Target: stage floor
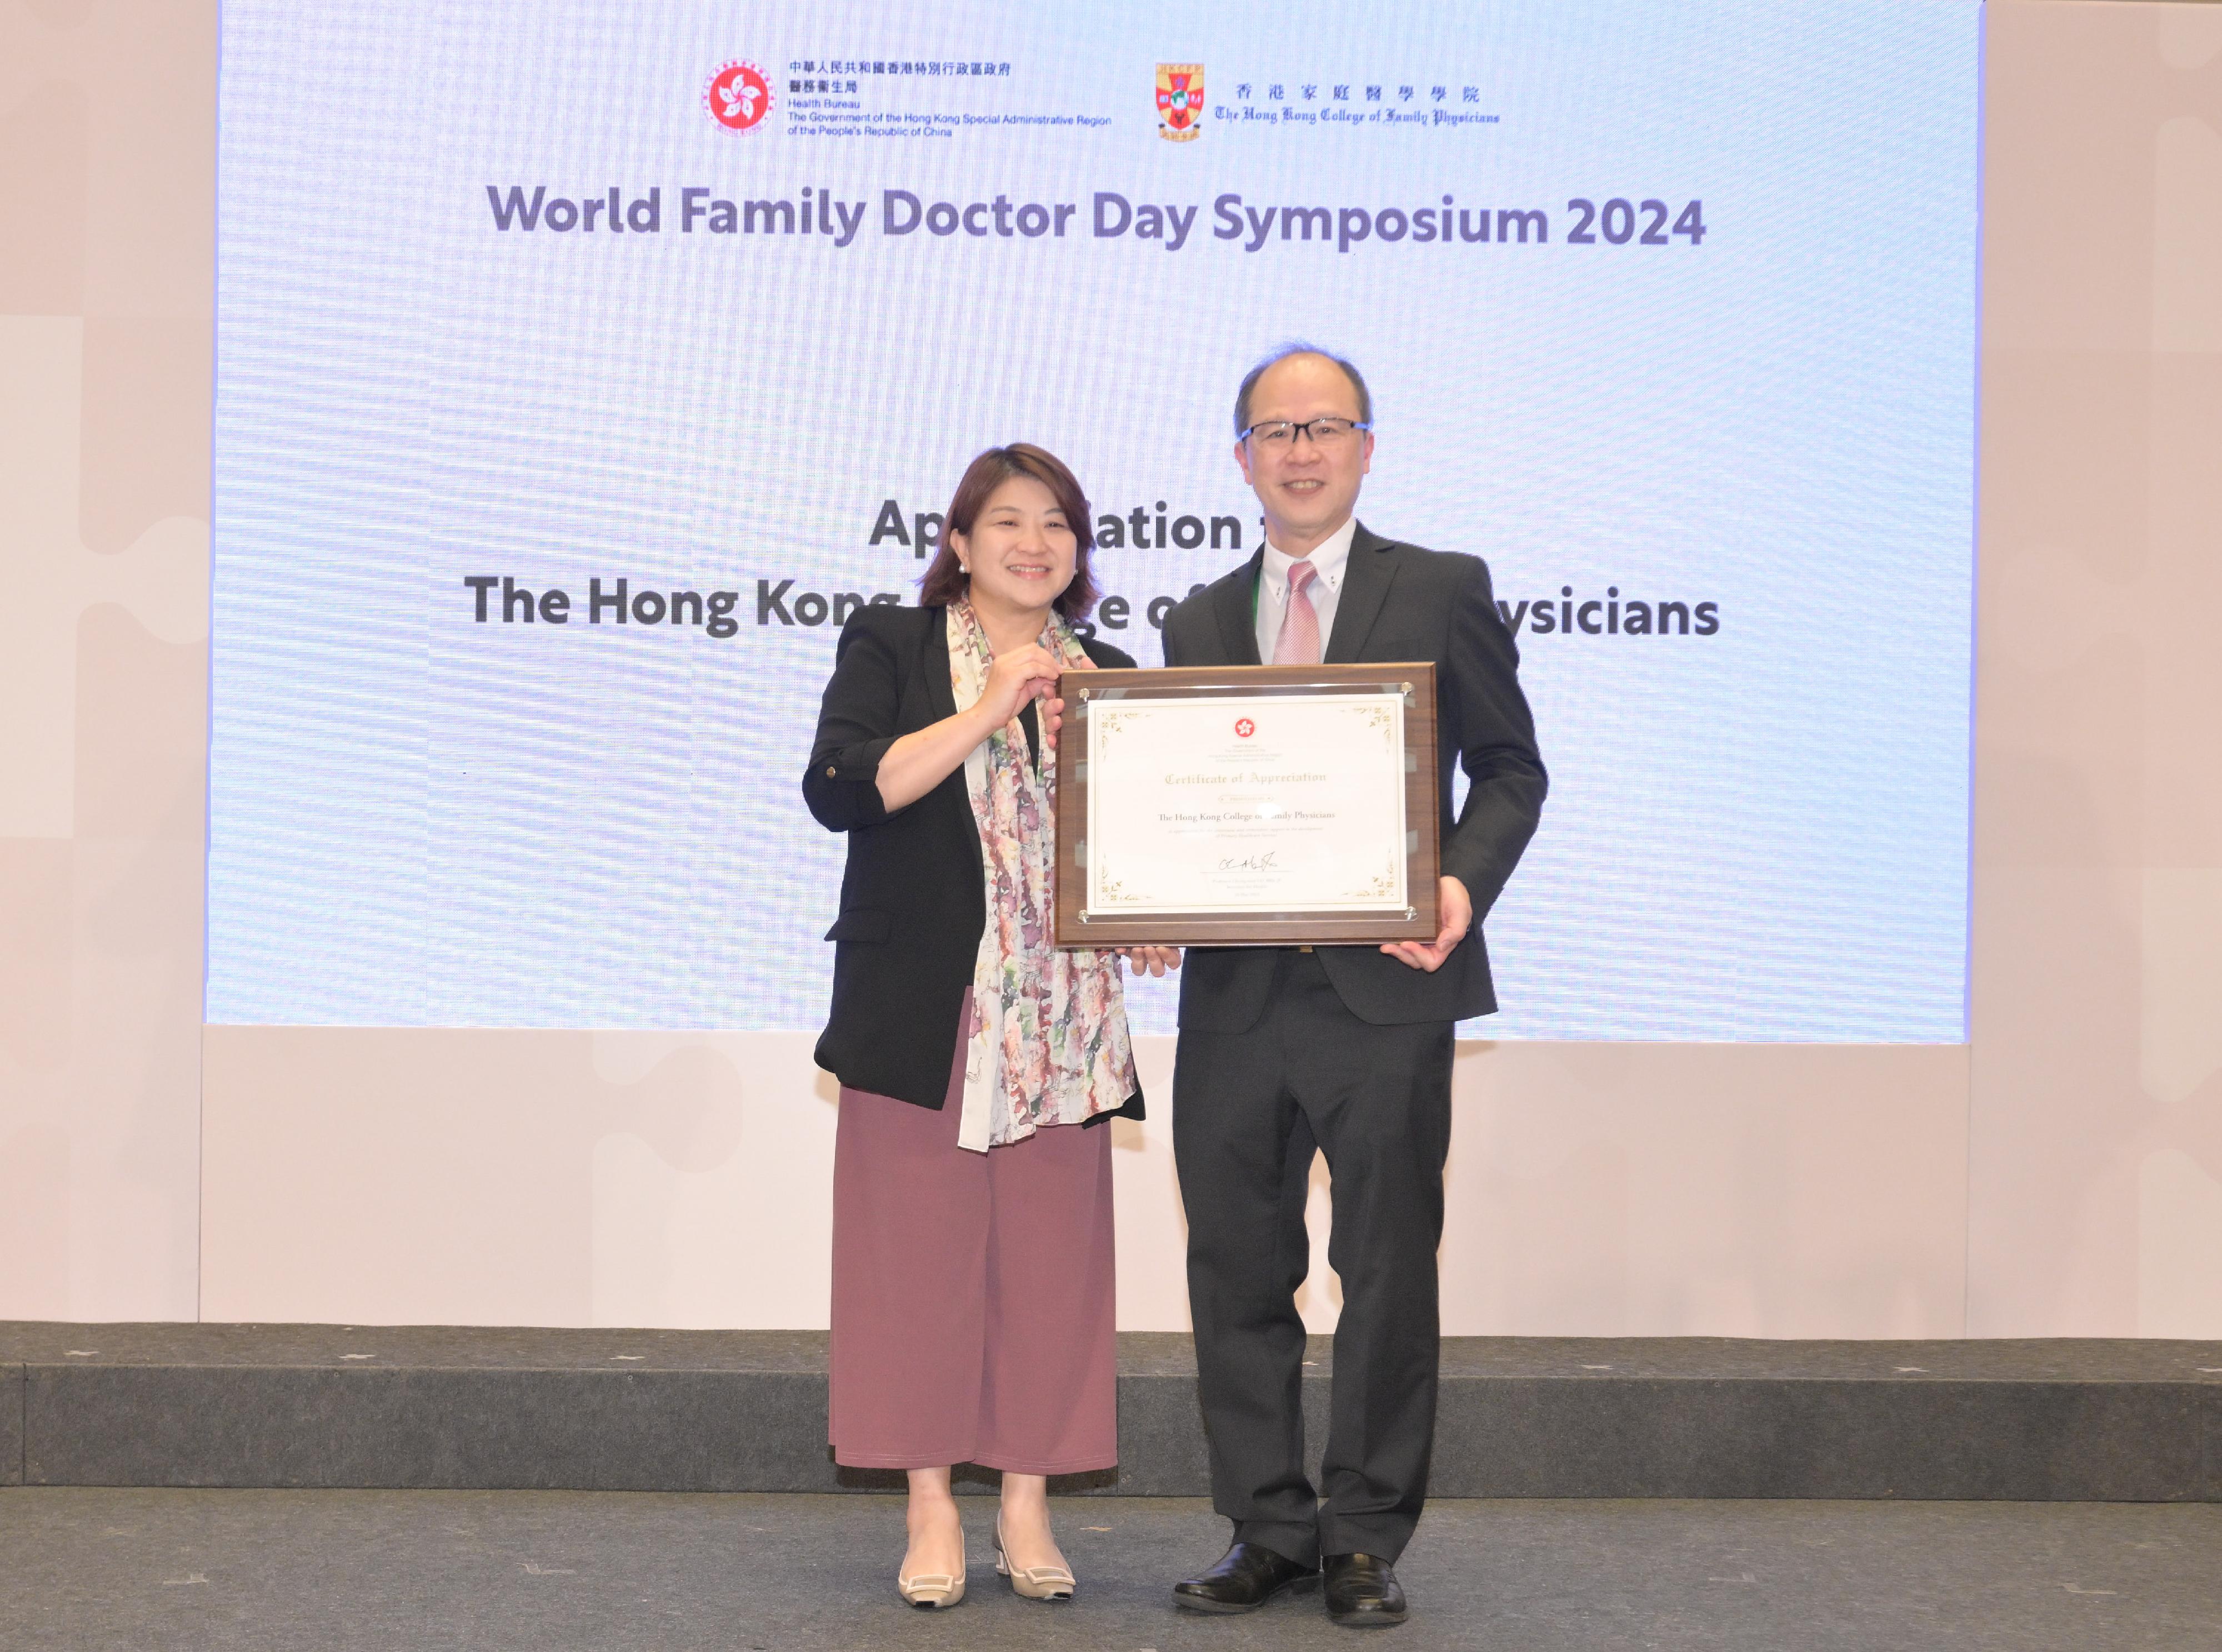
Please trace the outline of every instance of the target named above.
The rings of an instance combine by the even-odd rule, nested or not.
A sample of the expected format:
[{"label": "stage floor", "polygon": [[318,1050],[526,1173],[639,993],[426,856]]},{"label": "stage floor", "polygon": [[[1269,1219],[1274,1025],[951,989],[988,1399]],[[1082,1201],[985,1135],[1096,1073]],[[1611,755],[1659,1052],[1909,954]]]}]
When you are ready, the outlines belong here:
[{"label": "stage floor", "polygon": [[[10,1648],[313,1649],[725,1649],[1082,1648],[1146,1652],[1349,1646],[1311,1595],[1240,1618],[1192,1618],[1170,1605],[1169,1583],[1219,1553],[1226,1526],[1194,1499],[1093,1498],[1062,1503],[1059,1530],[1083,1590],[1070,1607],[1017,1601],[989,1565],[992,1502],[966,1498],[973,1574],[965,1604],[932,1616],[903,1607],[890,1582],[902,1546],[900,1501],[873,1495],[117,1489],[0,1489],[0,1643]],[[2222,1646],[2222,1506],[2020,1503],[1447,1500],[1433,1504],[1401,1567],[1415,1609],[1394,1646],[1581,1652],[1602,1647],[1713,1652],[2049,1652]]]}]

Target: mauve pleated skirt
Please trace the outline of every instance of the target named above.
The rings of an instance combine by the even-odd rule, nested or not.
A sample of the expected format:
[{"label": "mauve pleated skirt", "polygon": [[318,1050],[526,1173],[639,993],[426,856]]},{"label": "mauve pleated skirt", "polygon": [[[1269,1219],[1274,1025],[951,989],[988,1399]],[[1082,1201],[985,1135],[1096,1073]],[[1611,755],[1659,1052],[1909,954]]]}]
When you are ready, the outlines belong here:
[{"label": "mauve pleated skirt", "polygon": [[[1000,1470],[1045,1475],[1102,1469],[1116,1464],[1114,1231],[1109,1127],[1056,1126],[982,1154],[957,1147],[965,1044],[960,1040],[948,1091],[939,1111],[844,1087],[840,1092],[835,1168],[829,1435],[838,1464],[910,1469],[970,1462]],[[968,993],[959,1025],[970,1023]]]}]

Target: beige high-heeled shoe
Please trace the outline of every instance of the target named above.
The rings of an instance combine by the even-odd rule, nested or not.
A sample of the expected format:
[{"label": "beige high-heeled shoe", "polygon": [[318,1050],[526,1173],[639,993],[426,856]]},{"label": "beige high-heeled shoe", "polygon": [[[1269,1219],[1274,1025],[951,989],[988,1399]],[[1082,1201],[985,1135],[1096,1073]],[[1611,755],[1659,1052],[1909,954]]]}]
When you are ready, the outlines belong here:
[{"label": "beige high-heeled shoe", "polygon": [[945,1573],[923,1573],[905,1577],[899,1574],[897,1581],[899,1592],[907,1603],[918,1609],[942,1609],[953,1606],[963,1599],[965,1585],[965,1573],[961,1571],[953,1576]]},{"label": "beige high-heeled shoe", "polygon": [[1014,1592],[1026,1599],[1054,1602],[1071,1601],[1077,1582],[1070,1572],[1059,1567],[1018,1568],[1009,1565],[1005,1550],[999,1512],[995,1524],[996,1571],[1008,1578]]}]

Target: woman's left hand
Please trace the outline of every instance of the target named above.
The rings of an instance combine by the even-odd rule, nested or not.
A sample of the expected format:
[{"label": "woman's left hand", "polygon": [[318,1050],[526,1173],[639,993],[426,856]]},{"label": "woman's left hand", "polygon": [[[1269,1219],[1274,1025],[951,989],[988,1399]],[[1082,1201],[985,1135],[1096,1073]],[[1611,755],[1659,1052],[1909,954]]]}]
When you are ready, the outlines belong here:
[{"label": "woman's left hand", "polygon": [[1146,972],[1154,977],[1161,977],[1181,967],[1181,948],[1172,946],[1139,945],[1112,949],[1120,956],[1126,958],[1133,974],[1138,977]]}]

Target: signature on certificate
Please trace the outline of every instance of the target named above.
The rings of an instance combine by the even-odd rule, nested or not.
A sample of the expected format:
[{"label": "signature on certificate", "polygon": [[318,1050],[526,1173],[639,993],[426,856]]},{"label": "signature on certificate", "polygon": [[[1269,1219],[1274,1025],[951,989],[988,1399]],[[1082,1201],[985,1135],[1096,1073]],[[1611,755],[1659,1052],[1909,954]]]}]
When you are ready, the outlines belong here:
[{"label": "signature on certificate", "polygon": [[1277,869],[1277,851],[1264,851],[1244,855],[1222,857],[1218,864],[1218,870],[1224,871],[1260,871]]}]

